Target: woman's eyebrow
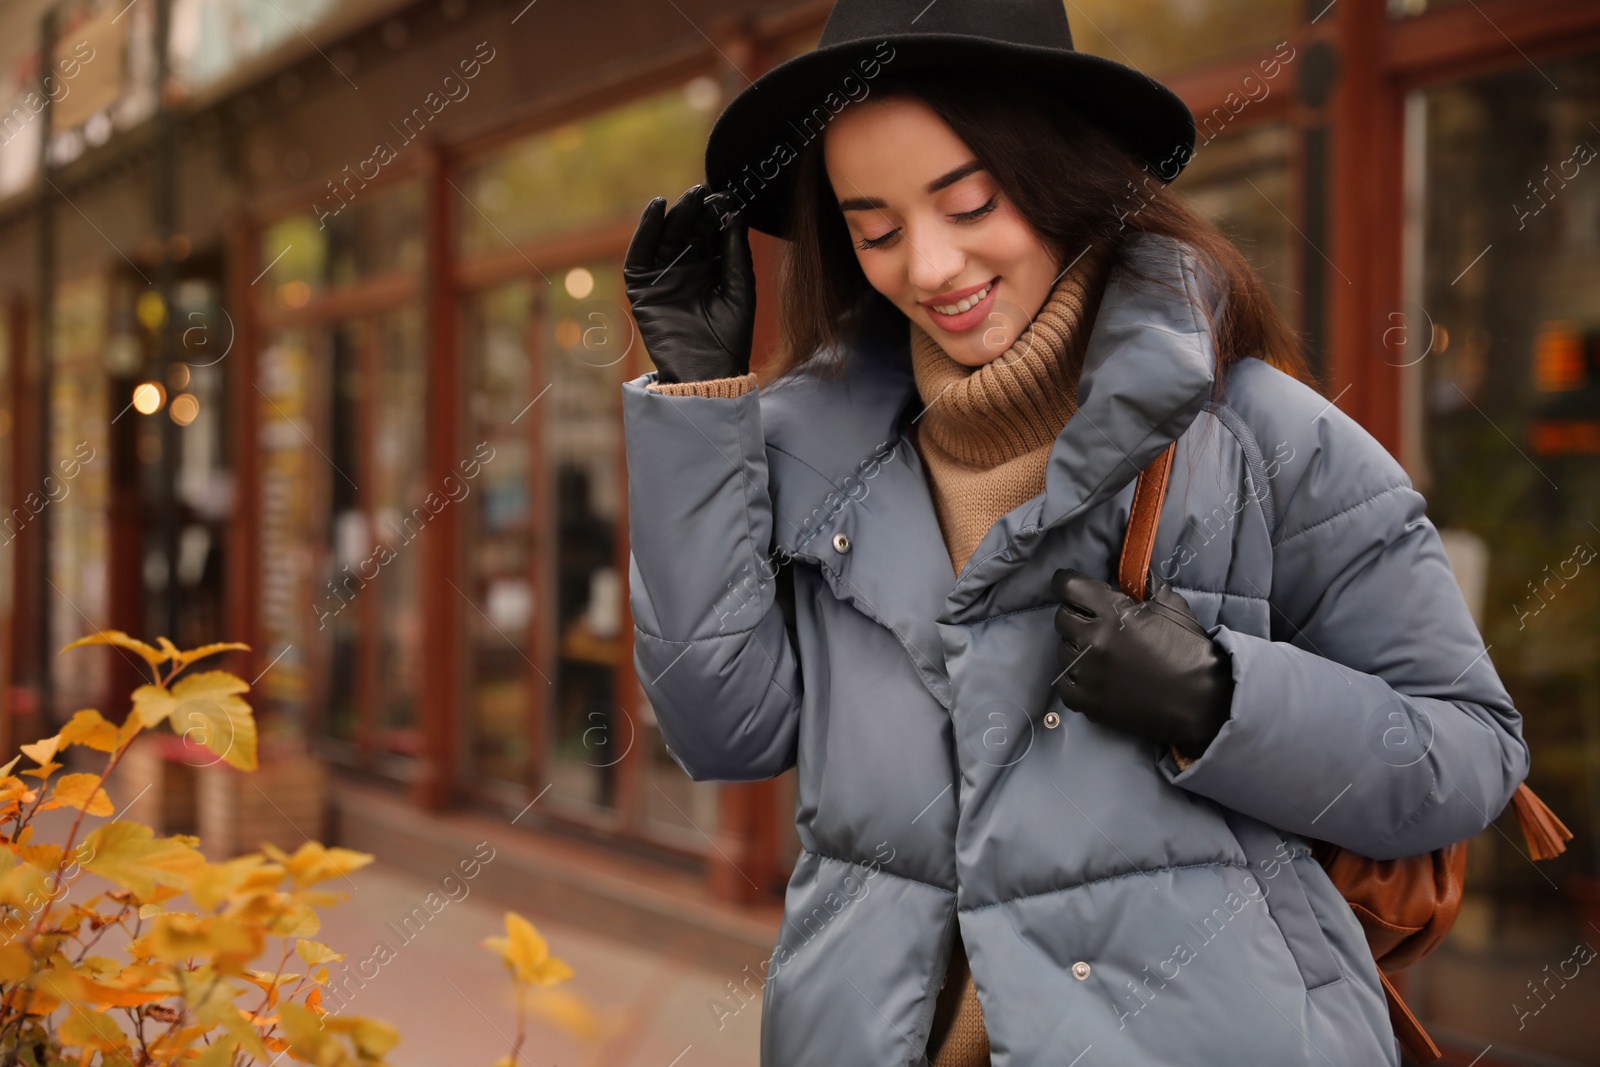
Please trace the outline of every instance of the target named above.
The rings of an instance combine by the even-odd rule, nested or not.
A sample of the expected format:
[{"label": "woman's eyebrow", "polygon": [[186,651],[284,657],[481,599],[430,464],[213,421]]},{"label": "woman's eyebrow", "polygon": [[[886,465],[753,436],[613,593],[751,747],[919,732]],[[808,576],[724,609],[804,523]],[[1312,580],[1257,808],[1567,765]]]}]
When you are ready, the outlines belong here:
[{"label": "woman's eyebrow", "polygon": [[[926,190],[930,194],[937,193],[970,175],[984,169],[980,161],[970,160],[929,183]],[[839,207],[842,212],[857,210],[881,209],[887,205],[883,200],[873,197],[857,197],[839,201]]]}]

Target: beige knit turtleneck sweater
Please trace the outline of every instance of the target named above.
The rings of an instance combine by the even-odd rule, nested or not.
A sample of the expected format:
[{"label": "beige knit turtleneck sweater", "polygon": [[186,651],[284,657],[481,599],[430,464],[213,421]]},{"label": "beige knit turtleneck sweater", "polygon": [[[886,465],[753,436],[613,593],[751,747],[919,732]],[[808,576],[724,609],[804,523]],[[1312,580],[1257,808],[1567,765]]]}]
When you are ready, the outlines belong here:
[{"label": "beige knit turtleneck sweater", "polygon": [[955,361],[918,323],[910,323],[911,355],[916,385],[926,408],[910,428],[910,439],[924,461],[941,530],[958,574],[996,519],[1043,491],[1046,465],[1055,440],[1073,413],[1084,344],[1079,327],[1089,300],[1095,293],[1094,265],[1082,261],[1059,280],[1040,310],[1007,351],[978,368]]},{"label": "beige knit turtleneck sweater", "polygon": [[[1087,331],[1103,282],[1099,259],[1087,255],[1060,278],[1041,309],[1008,350],[979,368],[954,361],[918,324],[909,323],[913,374],[925,408],[911,426],[908,437],[923,461],[937,518],[957,575],[996,519],[1044,491],[1046,469],[1052,445],[1076,408],[1076,393]],[[964,947],[958,934],[947,974],[938,992],[927,1054],[933,1067],[988,1067],[989,1043]],[[755,385],[755,374],[706,381],[652,385],[651,390],[676,395],[738,397]]]}]

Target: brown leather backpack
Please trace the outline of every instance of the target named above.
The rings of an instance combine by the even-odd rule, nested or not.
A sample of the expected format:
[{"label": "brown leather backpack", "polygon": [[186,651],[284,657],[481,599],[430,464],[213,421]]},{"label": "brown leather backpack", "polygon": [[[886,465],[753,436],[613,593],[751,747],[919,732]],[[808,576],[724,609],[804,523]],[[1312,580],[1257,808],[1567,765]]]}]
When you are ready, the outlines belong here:
[{"label": "brown leather backpack", "polygon": [[[1433,951],[1445,939],[1459,912],[1464,884],[1467,841],[1461,841],[1423,855],[1389,860],[1372,860],[1326,842],[1312,841],[1312,852],[1361,922],[1379,971],[1396,1034],[1408,1056],[1420,1063],[1431,1063],[1442,1055],[1400,996],[1387,975],[1403,970]],[[1122,590],[1137,601],[1145,599],[1154,540],[1176,446],[1175,441],[1139,475],[1117,577]],[[1534,860],[1549,859],[1565,851],[1565,841],[1573,837],[1570,831],[1524,783],[1517,788],[1510,803]]]}]

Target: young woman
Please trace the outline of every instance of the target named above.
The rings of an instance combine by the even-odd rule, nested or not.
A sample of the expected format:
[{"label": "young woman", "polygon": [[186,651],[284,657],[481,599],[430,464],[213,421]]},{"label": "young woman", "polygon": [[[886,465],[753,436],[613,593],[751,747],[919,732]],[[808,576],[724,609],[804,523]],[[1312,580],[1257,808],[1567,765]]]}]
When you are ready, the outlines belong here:
[{"label": "young woman", "polygon": [[[1193,151],[1193,121],[1176,97],[1135,71],[1073,52],[1060,3],[860,0],[837,5],[819,50],[772,70],[729,105],[710,137],[706,187],[647,205],[624,266],[634,316],[656,370],[624,385],[636,666],[672,755],[694,779],[754,780],[797,767],[799,856],[775,952],[763,965],[763,1065],[1398,1064],[1399,1054],[1377,970],[1356,917],[1309,851],[1313,837],[1377,859],[1420,854],[1475,834],[1503,809],[1528,768],[1518,714],[1490,663],[1419,493],[1381,445],[1311,386],[1295,342],[1241,254],[1165,187]],[[1139,472],[1177,442],[1142,603],[1120,591],[1117,570]],[[755,297],[746,226],[784,237],[779,352],[750,373]],[[774,131],[801,131],[821,111],[821,135],[773,154]]]}]

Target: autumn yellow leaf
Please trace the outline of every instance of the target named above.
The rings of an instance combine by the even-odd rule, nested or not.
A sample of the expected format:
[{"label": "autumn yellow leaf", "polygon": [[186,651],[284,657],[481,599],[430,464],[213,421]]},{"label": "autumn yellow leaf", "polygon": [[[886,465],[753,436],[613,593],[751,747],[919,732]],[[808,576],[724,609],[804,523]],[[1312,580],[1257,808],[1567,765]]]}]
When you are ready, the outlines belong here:
[{"label": "autumn yellow leaf", "polygon": [[24,980],[30,976],[33,966],[33,956],[24,946],[14,941],[9,940],[0,945],[0,983],[13,984]]},{"label": "autumn yellow leaf", "polygon": [[399,1042],[401,1036],[391,1024],[360,1016],[340,1015],[321,1016],[318,1023],[331,1032],[348,1036],[363,1062],[379,1060]]},{"label": "autumn yellow leaf", "polygon": [[182,895],[184,891],[182,887],[175,885],[156,885],[146,899],[147,903],[158,905]]},{"label": "autumn yellow leaf", "polygon": [[86,957],[78,962],[78,969],[96,981],[103,981],[120,973],[121,965],[114,959],[104,956],[92,955]]},{"label": "autumn yellow leaf", "polygon": [[123,965],[119,973],[100,980],[106,985],[122,989],[136,989],[166,997],[179,994],[182,990],[173,976],[170,966],[165,963],[139,960]]},{"label": "autumn yellow leaf", "polygon": [[[255,1020],[242,1008],[238,1008],[233,1015],[224,1017],[220,1024],[233,1039],[238,1042],[239,1047],[249,1053],[257,1064],[269,1064],[276,1059],[269,1050],[269,1044],[254,1024]],[[282,1046],[277,1046],[273,1051],[282,1051]]]},{"label": "autumn yellow leaf", "polygon": [[0,803],[11,803],[24,800],[30,792],[29,787],[17,777],[11,776],[0,780]]},{"label": "autumn yellow leaf", "polygon": [[62,776],[55,784],[50,800],[41,806],[42,810],[65,806],[85,811],[90,815],[101,816],[113,814],[115,807],[101,785],[101,775],[76,773]]},{"label": "autumn yellow leaf", "polygon": [[[188,888],[191,897],[202,910],[210,911],[241,889],[256,875],[264,860],[260,854],[249,854],[216,863],[208,863],[204,869],[191,878]],[[261,888],[270,890],[281,878],[281,871],[279,877],[274,877]]]},{"label": "autumn yellow leaf", "polygon": [[64,854],[62,846],[55,844],[19,846],[15,851],[20,857],[43,869],[53,870],[60,865]]},{"label": "autumn yellow leaf", "polygon": [[170,690],[163,686],[148,684],[138,687],[133,694],[133,711],[144,727],[154,727],[170,719],[173,730],[195,746],[206,748],[234,767],[248,771],[257,769],[257,732],[251,708],[238,694],[249,691],[249,684],[225,671],[207,671],[180,679]]},{"label": "autumn yellow leaf", "polygon": [[516,981],[530,985],[549,986],[571,978],[574,972],[563,961],[550,955],[547,944],[531,922],[514,912],[507,911],[504,916],[508,935],[487,937],[480,943],[501,956]]},{"label": "autumn yellow leaf", "polygon": [[48,990],[71,1005],[102,1007],[133,1007],[163,999],[170,994],[164,991],[109,983],[101,980],[91,973],[83,973],[58,957],[58,962],[39,976],[38,988]]},{"label": "autumn yellow leaf", "polygon": [[93,849],[92,857],[83,861],[83,867],[129,890],[143,901],[152,896],[157,886],[166,886],[181,890],[186,887],[190,878],[206,866],[205,857],[196,849],[199,839],[189,834],[156,839],[152,828],[141,824],[119,821],[98,826],[84,841]]},{"label": "autumn yellow leaf", "polygon": [[232,1034],[225,1035],[205,1046],[197,1057],[187,1060],[187,1067],[230,1067],[235,1062],[240,1043]]},{"label": "autumn yellow leaf", "polygon": [[351,1062],[350,1054],[337,1038],[343,1036],[348,1038],[360,1062],[382,1062],[382,1057],[399,1042],[399,1034],[392,1026],[378,1021],[356,1016],[319,1014],[311,1009],[291,1001],[279,1005],[280,1026],[294,1056],[302,1061],[325,1067],[340,1067]]},{"label": "autumn yellow leaf", "polygon": [[16,765],[21,759],[20,754],[10,761],[2,768],[0,768],[0,779],[8,778],[11,774]]},{"label": "autumn yellow leaf", "polygon": [[302,976],[298,973],[278,973],[246,968],[243,978],[267,994],[266,1006],[269,1011],[279,1003],[280,986],[296,981]]},{"label": "autumn yellow leaf", "polygon": [[82,709],[75,712],[71,720],[62,729],[59,735],[61,748],[76,744],[107,753],[115,751],[120,741],[119,728],[103,718],[99,711],[94,709]]},{"label": "autumn yellow leaf", "polygon": [[262,842],[262,851],[274,860],[284,865],[297,886],[307,886],[338,877],[342,877],[371,863],[375,857],[371,854],[338,847],[329,847],[308,840],[290,855],[268,842]]},{"label": "autumn yellow leaf", "polygon": [[123,1053],[131,1047],[128,1038],[114,1017],[75,1006],[55,1032],[64,1047]]},{"label": "autumn yellow leaf", "polygon": [[51,761],[40,766],[22,771],[21,774],[35,777],[43,781],[49,778],[54,772],[62,767],[62,763]]},{"label": "autumn yellow leaf", "polygon": [[336,952],[326,945],[318,942],[305,939],[297,939],[295,949],[298,956],[309,965],[313,965],[345,959],[344,955]]},{"label": "autumn yellow leaf", "polygon": [[112,645],[132,650],[152,666],[158,666],[169,658],[165,653],[118,630],[100,631],[74,641],[63,647],[61,652],[92,645]]},{"label": "autumn yellow leaf", "polygon": [[212,960],[219,972],[247,976],[244,964],[255,958],[262,950],[265,942],[264,933],[258,926],[227,915],[199,916],[177,913],[169,913],[153,918],[146,938],[155,958],[175,963],[196,959]]},{"label": "autumn yellow leaf", "polygon": [[189,746],[206,749],[215,754],[217,758],[242,771],[257,770],[257,731],[252,709],[246,701],[237,695],[248,690],[248,684],[225,671],[206,672],[182,679],[173,687],[172,698],[177,703],[171,714],[170,724],[174,732],[181,734]]},{"label": "autumn yellow leaf", "polygon": [[302,899],[291,899],[280,909],[280,913],[266,924],[273,936],[284,938],[309,938],[321,932],[321,921],[315,909]]},{"label": "autumn yellow leaf", "polygon": [[44,870],[30,863],[20,860],[13,852],[0,852],[0,904],[19,909],[22,913],[31,917],[50,897],[47,876]]},{"label": "autumn yellow leaf", "polygon": [[30,744],[20,745],[21,753],[28,756],[41,766],[52,762],[59,749],[61,742],[60,734]]},{"label": "autumn yellow leaf", "polygon": [[204,645],[191,650],[187,650],[177,653],[173,658],[184,666],[188,665],[223,651],[237,650],[242,651],[250,651],[251,646],[238,642],[219,642]]}]

